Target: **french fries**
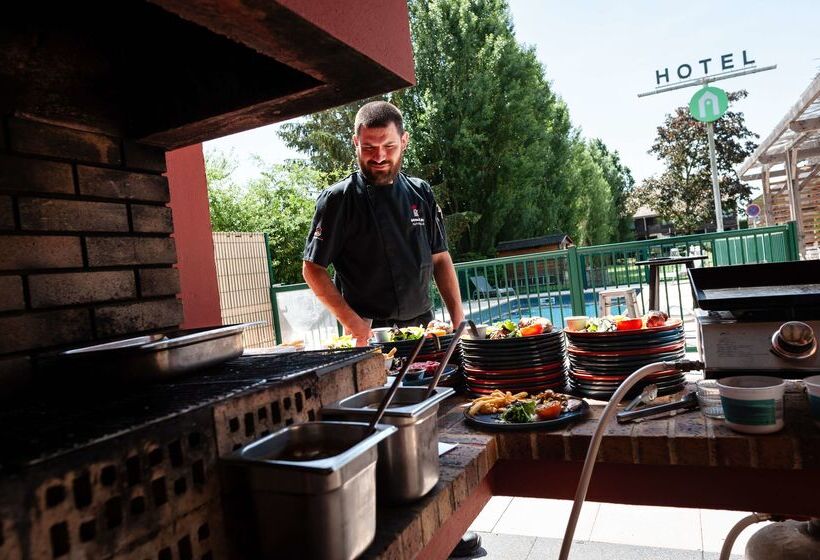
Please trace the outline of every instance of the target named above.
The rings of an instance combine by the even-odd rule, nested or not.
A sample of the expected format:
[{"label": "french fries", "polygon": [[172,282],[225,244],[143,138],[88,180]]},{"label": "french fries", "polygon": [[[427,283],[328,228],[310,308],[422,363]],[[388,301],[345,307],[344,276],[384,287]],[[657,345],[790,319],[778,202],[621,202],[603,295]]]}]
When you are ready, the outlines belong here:
[{"label": "french fries", "polygon": [[493,414],[504,408],[517,400],[526,398],[530,395],[526,392],[521,392],[514,395],[508,391],[506,393],[499,390],[495,390],[489,395],[480,397],[474,400],[471,405],[469,411],[469,415],[482,414]]}]

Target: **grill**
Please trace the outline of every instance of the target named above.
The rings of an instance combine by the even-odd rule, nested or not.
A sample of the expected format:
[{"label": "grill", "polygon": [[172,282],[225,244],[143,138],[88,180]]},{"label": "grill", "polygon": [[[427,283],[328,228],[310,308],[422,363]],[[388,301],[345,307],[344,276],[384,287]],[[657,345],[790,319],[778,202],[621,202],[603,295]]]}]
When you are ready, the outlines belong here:
[{"label": "grill", "polygon": [[241,357],[170,383],[156,384],[129,389],[127,393],[83,395],[77,391],[69,394],[43,394],[4,408],[0,412],[0,425],[4,426],[0,440],[0,474],[9,473],[64,453],[69,452],[144,426],[175,417],[187,412],[222,401],[231,396],[251,389],[264,387],[312,372],[318,375],[358,362],[374,350],[367,348],[340,351],[317,351]]},{"label": "grill", "polygon": [[[315,419],[320,407],[320,391],[344,382],[351,392],[360,366],[355,364],[370,357],[372,348],[338,351],[321,351],[271,355],[245,356],[168,383],[130,387],[125,391],[80,397],[77,391],[65,394],[53,390],[0,409],[3,428],[0,443],[0,558],[98,558],[206,560],[229,557],[237,541],[226,533],[225,523],[239,524],[230,534],[241,533],[247,503],[227,520],[223,515],[223,496],[232,492],[217,475],[217,457],[287,425]],[[329,373],[353,365],[349,373]]]}]

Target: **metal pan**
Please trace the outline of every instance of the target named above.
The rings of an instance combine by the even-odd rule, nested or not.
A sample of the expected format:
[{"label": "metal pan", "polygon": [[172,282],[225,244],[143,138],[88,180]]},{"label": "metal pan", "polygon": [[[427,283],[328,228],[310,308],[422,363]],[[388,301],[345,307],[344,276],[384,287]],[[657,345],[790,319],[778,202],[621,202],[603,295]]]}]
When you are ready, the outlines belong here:
[{"label": "metal pan", "polygon": [[244,349],[242,334],[244,329],[261,323],[243,323],[232,325],[197,329],[173,331],[71,349],[57,354],[51,362],[52,373],[72,372],[73,381],[91,376],[95,382],[135,382],[167,379],[193,371],[216,365],[241,355]]}]

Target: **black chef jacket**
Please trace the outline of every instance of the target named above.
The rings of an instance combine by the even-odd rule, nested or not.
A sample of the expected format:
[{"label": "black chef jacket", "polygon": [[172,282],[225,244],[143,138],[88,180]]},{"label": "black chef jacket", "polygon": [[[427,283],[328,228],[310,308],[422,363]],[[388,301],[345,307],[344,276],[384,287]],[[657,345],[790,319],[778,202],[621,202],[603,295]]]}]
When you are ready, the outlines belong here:
[{"label": "black chef jacket", "polygon": [[432,308],[429,291],[432,274],[432,254],[447,251],[443,217],[434,199],[431,187],[424,181],[399,173],[392,185],[378,186],[369,184],[361,173],[357,172],[322,192],[317,200],[315,213],[304,251],[304,259],[324,267],[333,264],[336,272],[335,282],[347,303],[361,316],[379,320],[408,320],[423,314]]}]

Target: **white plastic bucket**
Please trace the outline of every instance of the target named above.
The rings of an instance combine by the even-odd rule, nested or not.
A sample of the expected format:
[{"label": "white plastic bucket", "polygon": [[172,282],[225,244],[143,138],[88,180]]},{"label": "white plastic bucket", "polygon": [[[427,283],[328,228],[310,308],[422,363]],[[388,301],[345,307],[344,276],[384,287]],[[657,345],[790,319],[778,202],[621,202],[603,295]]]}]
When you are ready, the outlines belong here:
[{"label": "white plastic bucket", "polygon": [[719,379],[718,384],[722,405],[727,425],[734,430],[745,433],[762,434],[777,432],[784,427],[784,399],[785,381],[779,378],[766,376],[749,376],[736,376]]},{"label": "white plastic bucket", "polygon": [[811,415],[816,425],[820,428],[820,375],[817,375],[803,379],[807,389],[807,391]]}]

